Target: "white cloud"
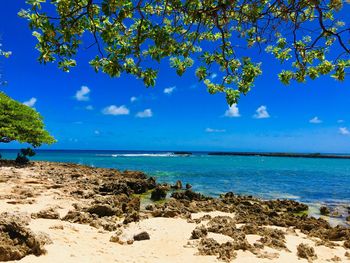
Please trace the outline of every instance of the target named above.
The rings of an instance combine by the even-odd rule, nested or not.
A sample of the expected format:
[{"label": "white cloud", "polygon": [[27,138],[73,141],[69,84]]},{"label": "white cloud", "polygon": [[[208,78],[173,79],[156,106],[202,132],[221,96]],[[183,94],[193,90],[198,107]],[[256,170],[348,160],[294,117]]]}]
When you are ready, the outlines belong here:
[{"label": "white cloud", "polygon": [[134,96],[133,95],[130,99],[131,102],[134,102],[138,100],[138,98]]},{"label": "white cloud", "polygon": [[226,132],[226,130],[224,129],[218,129],[206,128],[205,131],[209,133],[219,133]]},{"label": "white cloud", "polygon": [[321,121],[316,115],[315,117],[309,120],[310,123],[317,124],[322,123],[322,119]]},{"label": "white cloud", "polygon": [[106,115],[115,115],[113,116],[120,115],[129,115],[130,112],[128,108],[126,108],[123,104],[122,106],[110,105],[102,110],[102,113]]},{"label": "white cloud", "polygon": [[226,110],[224,116],[227,117],[231,117],[229,118],[236,117],[240,117],[239,108],[238,110],[237,104],[234,104],[227,109],[229,110]]},{"label": "white cloud", "polygon": [[339,128],[339,133],[343,135],[349,135],[350,133],[350,132],[346,127],[343,127]]},{"label": "white cloud", "polygon": [[81,101],[89,101],[90,98],[89,97],[90,89],[86,86],[82,86],[81,89],[76,92],[75,96],[76,100]]},{"label": "white cloud", "polygon": [[87,110],[94,110],[94,107],[91,105],[89,105],[84,108]]},{"label": "white cloud", "polygon": [[338,123],[344,123],[345,121],[341,119],[336,122]]},{"label": "white cloud", "polygon": [[138,112],[135,116],[138,118],[149,118],[153,116],[153,113],[151,109],[145,109],[144,111]]},{"label": "white cloud", "polygon": [[214,79],[218,76],[216,75],[218,74],[215,73],[211,74],[210,78],[213,79]]},{"label": "white cloud", "polygon": [[264,105],[260,106],[256,111],[256,114],[253,115],[253,118],[260,119],[270,118],[270,116],[267,110],[267,107]]},{"label": "white cloud", "polygon": [[174,87],[165,88],[164,91],[165,94],[169,94],[173,93],[173,92],[176,88],[176,86],[172,86]]},{"label": "white cloud", "polygon": [[36,105],[37,99],[33,97],[27,101],[23,102],[23,104],[30,107],[34,107],[35,103]]}]

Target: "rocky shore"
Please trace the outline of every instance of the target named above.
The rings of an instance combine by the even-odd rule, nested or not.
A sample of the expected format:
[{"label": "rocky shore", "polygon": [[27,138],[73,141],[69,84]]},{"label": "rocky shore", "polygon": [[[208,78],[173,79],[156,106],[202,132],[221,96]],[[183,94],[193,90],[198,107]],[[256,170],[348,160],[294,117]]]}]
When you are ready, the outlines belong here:
[{"label": "rocky shore", "polygon": [[290,200],[263,200],[250,196],[239,196],[232,193],[223,194],[220,198],[212,198],[192,191],[190,185],[183,186],[180,181],[174,185],[158,184],[155,179],[139,171],[120,171],[113,169],[95,168],[73,164],[42,162],[35,162],[23,167],[17,167],[14,163],[7,161],[0,161],[0,261],[41,262],[218,262],[295,262],[299,260],[313,262],[350,261],[350,229],[343,226],[332,227],[326,220],[307,216],[307,205]]}]

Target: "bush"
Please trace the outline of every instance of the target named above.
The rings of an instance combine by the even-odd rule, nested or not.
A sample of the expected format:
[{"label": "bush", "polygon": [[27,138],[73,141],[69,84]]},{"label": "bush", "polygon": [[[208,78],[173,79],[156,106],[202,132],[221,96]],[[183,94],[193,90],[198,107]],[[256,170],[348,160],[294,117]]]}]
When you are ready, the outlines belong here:
[{"label": "bush", "polygon": [[27,157],[32,157],[36,154],[34,150],[28,147],[29,148],[24,149],[21,149],[20,153],[17,154],[16,163],[21,164],[27,164],[29,162],[29,158]]}]

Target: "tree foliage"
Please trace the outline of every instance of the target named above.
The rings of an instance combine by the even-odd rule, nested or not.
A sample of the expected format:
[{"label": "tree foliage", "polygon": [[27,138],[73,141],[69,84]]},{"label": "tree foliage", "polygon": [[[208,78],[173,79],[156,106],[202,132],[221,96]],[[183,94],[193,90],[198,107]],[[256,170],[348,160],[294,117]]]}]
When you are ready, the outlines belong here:
[{"label": "tree foliage", "polygon": [[[66,71],[76,65],[75,57],[84,39],[86,48],[96,47],[96,57],[89,61],[96,71],[102,71],[113,77],[118,77],[122,73],[131,74],[143,80],[147,86],[154,86],[158,70],[157,62],[169,58],[170,64],[180,76],[190,67],[196,65],[196,77],[205,83],[210,93],[224,92],[229,104],[236,103],[241,94],[247,94],[253,86],[256,79],[262,72],[259,57],[257,52],[269,52],[284,65],[279,77],[284,84],[288,84],[293,80],[304,82],[307,78],[314,79],[322,75],[330,75],[338,80],[344,80],[346,73],[350,66],[349,56],[350,52],[349,34],[350,28],[340,19],[345,8],[342,0],[136,0],[52,0],[48,3],[44,0],[28,0],[29,9],[20,11],[19,15],[27,19],[35,37],[38,41],[37,48],[40,52],[39,61],[43,63],[58,61],[59,67]],[[221,70],[220,78],[210,78],[211,74],[218,69]]]},{"label": "tree foliage", "polygon": [[12,141],[17,141],[21,143],[30,143],[33,147],[37,147],[43,144],[51,144],[55,142],[55,139],[44,129],[43,118],[38,112],[31,108],[25,105],[10,98],[6,95],[0,91],[0,142],[4,143],[8,143]]}]

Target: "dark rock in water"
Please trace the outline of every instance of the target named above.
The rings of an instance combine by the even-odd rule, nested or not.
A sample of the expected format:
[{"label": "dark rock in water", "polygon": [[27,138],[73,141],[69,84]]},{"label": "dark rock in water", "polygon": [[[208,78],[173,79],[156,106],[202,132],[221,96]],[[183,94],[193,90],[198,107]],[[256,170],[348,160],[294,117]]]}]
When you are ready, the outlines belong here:
[{"label": "dark rock in water", "polygon": [[344,243],[344,247],[348,249],[350,249],[350,240],[346,240]]},{"label": "dark rock in water", "polygon": [[350,216],[347,216],[346,219],[347,222],[350,222]]},{"label": "dark rock in water", "polygon": [[298,245],[297,250],[297,255],[298,257],[307,259],[309,261],[313,261],[311,260],[317,259],[317,255],[315,253],[314,248],[306,244],[301,243],[301,244]]},{"label": "dark rock in water", "polygon": [[192,187],[192,185],[188,183],[187,183],[185,187],[187,190],[191,189]]},{"label": "dark rock in water", "polygon": [[325,215],[326,216],[330,214],[330,212],[329,208],[325,206],[321,206],[320,209],[320,213],[321,215]]},{"label": "dark rock in water", "polygon": [[133,238],[134,240],[135,241],[150,240],[150,238],[149,234],[145,231],[143,232],[142,232],[136,235],[135,234]]},{"label": "dark rock in water", "polygon": [[11,219],[5,218],[0,218],[0,261],[4,261],[19,260],[28,255],[33,254],[39,256],[47,252],[43,247],[44,241],[41,240],[36,236],[27,228],[23,225]]},{"label": "dark rock in water", "polygon": [[191,190],[187,190],[183,192],[176,192],[172,193],[171,197],[176,198],[174,199],[182,200],[182,199],[191,201],[196,200],[194,201],[199,201],[208,200],[212,198],[206,197],[205,196],[199,193],[194,192]]},{"label": "dark rock in water", "polygon": [[91,214],[95,214],[99,217],[112,216],[116,214],[116,211],[109,205],[97,204],[88,208],[87,211],[88,212]]},{"label": "dark rock in water", "polygon": [[151,200],[156,201],[162,200],[166,198],[167,192],[162,186],[159,186],[157,187],[152,191],[151,196]]},{"label": "dark rock in water", "polygon": [[42,210],[37,213],[33,213],[31,216],[32,218],[36,218],[51,219],[59,219],[60,216],[59,213],[52,208],[47,209],[43,210]]},{"label": "dark rock in water", "polygon": [[181,190],[182,188],[182,182],[179,180],[175,183],[176,184],[171,187],[176,190]]},{"label": "dark rock in water", "polygon": [[199,226],[198,226],[193,230],[191,235],[191,239],[198,239],[204,237],[206,237],[208,233],[208,232],[205,226],[203,225]]}]

